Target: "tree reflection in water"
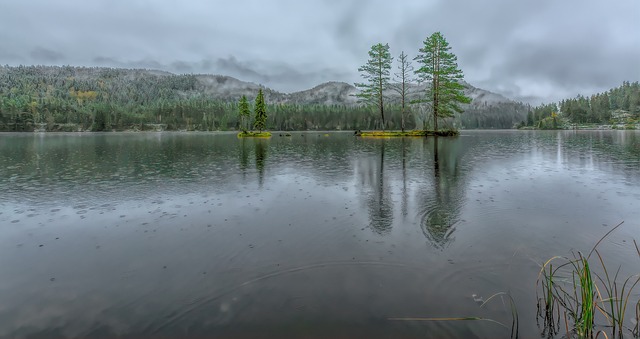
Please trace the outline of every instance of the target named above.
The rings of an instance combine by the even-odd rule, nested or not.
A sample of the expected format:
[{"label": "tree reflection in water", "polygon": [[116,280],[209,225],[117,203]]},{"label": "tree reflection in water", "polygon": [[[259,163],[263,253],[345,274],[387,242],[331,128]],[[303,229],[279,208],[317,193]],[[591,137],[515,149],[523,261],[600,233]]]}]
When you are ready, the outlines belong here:
[{"label": "tree reflection in water", "polygon": [[401,143],[402,170],[402,178],[401,213],[404,221],[408,214],[408,201],[409,195],[407,185],[407,165],[408,147],[406,138],[402,138]]},{"label": "tree reflection in water", "polygon": [[264,180],[264,171],[265,163],[267,155],[267,140],[259,139],[257,138],[254,140],[255,144],[255,160],[256,168],[258,175],[258,183],[260,188],[262,188]]},{"label": "tree reflection in water", "polygon": [[394,208],[391,196],[391,189],[389,184],[389,180],[385,175],[385,140],[376,140],[379,144],[379,148],[380,152],[374,156],[358,160],[356,172],[360,180],[360,187],[362,191],[368,211],[369,219],[369,224],[372,230],[379,234],[386,234],[390,232],[392,228]]},{"label": "tree reflection in water", "polygon": [[[455,230],[455,226],[460,220],[460,215],[465,199],[465,184],[460,170],[461,158],[460,142],[455,139],[438,140],[437,136],[420,140],[405,139],[399,140],[371,140],[375,145],[375,151],[372,155],[356,160],[356,174],[359,181],[359,189],[368,213],[370,229],[379,234],[388,234],[393,226],[395,209],[393,195],[398,194],[403,223],[408,222],[407,217],[412,214],[417,216],[423,235],[435,246],[441,248],[447,246],[453,239],[452,235]],[[410,164],[421,160],[425,161],[424,166],[414,166]],[[424,147],[422,153],[418,151],[421,142]],[[397,178],[403,182],[393,183],[393,178]],[[421,175],[419,168],[428,169]],[[395,189],[400,191],[394,194]],[[412,207],[416,212],[412,213]]]},{"label": "tree reflection in water", "polygon": [[422,190],[418,199],[422,207],[419,212],[420,222],[423,233],[428,240],[434,245],[441,248],[446,247],[453,239],[452,235],[455,230],[455,226],[460,220],[460,214],[464,201],[464,183],[461,179],[459,167],[459,155],[455,148],[455,143],[448,140],[439,146],[438,136],[425,140],[426,143],[432,143],[433,151],[433,174],[430,187]]},{"label": "tree reflection in water", "polygon": [[247,148],[247,142],[246,138],[241,138],[239,145],[240,150],[239,151],[239,162],[240,168],[243,174],[246,174],[246,170],[248,166],[249,158],[249,151]]}]

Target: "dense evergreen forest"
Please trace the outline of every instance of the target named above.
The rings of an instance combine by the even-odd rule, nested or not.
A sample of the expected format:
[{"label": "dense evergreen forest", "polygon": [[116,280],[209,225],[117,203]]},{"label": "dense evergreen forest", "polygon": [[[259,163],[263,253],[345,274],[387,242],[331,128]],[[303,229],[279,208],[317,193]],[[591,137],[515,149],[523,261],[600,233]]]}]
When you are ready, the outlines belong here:
[{"label": "dense evergreen forest", "polygon": [[[378,115],[370,108],[358,105],[350,96],[351,86],[343,83],[327,83],[307,91],[285,94],[257,85],[222,76],[189,74],[179,75],[158,71],[62,66],[0,66],[0,131],[67,131],[148,130],[234,130],[238,128],[238,100],[245,94],[251,103],[260,88],[264,89],[268,116],[266,128],[272,130],[337,130],[374,129],[380,126]],[[464,112],[447,123],[460,128],[510,128],[524,119],[527,109],[525,105],[510,101],[482,100],[482,94],[466,107]],[[400,108],[392,97],[387,108],[390,115],[386,124],[392,128],[399,128],[401,123]],[[412,118],[407,121],[407,128],[422,127],[426,115],[424,107],[415,106],[410,108]],[[466,85],[470,91],[483,91]]]},{"label": "dense evergreen forest", "polygon": [[522,125],[546,129],[565,128],[569,124],[576,125],[591,124],[616,125],[620,124],[629,126],[634,128],[640,116],[640,82],[623,82],[623,84],[606,92],[596,94],[586,97],[579,94],[576,98],[563,100],[558,105],[554,103],[541,105],[530,110],[527,114],[527,121]]}]

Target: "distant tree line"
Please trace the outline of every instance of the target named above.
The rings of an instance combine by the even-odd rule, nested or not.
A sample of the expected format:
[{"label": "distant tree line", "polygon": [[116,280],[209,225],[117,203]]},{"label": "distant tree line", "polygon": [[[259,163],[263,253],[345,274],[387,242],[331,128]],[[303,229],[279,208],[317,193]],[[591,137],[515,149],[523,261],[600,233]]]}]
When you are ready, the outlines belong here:
[{"label": "distant tree line", "polygon": [[622,116],[633,119],[640,117],[640,83],[636,82],[631,83],[626,81],[620,86],[612,89],[606,92],[595,94],[588,97],[579,95],[575,98],[562,100],[557,106],[555,103],[549,104],[543,104],[528,110],[526,121],[521,125],[541,128],[554,128],[550,124],[555,119],[561,119],[569,123],[576,124],[594,123],[599,124],[610,124],[615,122]]},{"label": "distant tree line", "polygon": [[524,119],[526,113],[530,108],[529,106],[520,102],[500,102],[491,104],[472,104],[465,108],[465,113],[455,116],[454,123],[468,129],[511,129]]},{"label": "distant tree line", "polygon": [[[241,129],[238,113],[238,100],[228,101],[215,98],[200,89],[198,81],[194,75],[154,75],[145,70],[127,70],[123,69],[33,66],[23,66],[13,67],[0,67],[0,131],[31,131],[37,128],[53,131],[65,131],[88,130],[96,131],[138,129],[143,130],[161,127],[167,130],[197,130],[204,131]],[[343,129],[359,129],[374,128],[376,121],[370,108],[345,105],[274,103],[266,102],[265,106],[269,116],[263,128],[272,130]],[[400,125],[400,113],[390,119],[390,125]]]},{"label": "distant tree line", "polygon": [[[242,129],[238,113],[238,104],[243,92],[234,97],[217,97],[208,93],[196,75],[176,75],[154,71],[102,68],[34,66],[0,66],[0,131],[31,131],[35,130],[60,131],[89,130],[93,131],[162,129],[167,130],[194,130],[205,131]],[[380,114],[371,107],[343,104],[328,105],[322,104],[302,104],[282,102],[272,91],[265,89],[264,95],[267,117],[264,128],[268,130],[337,130],[374,129],[380,126]],[[460,127],[473,128],[510,128],[524,116],[527,107],[521,104],[507,103],[492,106],[473,102],[463,115],[454,118],[452,123]],[[388,128],[401,129],[403,114],[400,100],[390,100],[384,103],[386,124]],[[412,129],[422,125],[424,119],[414,112],[413,119],[406,119],[405,128]],[[418,108],[406,106],[407,113]],[[252,103],[248,103],[249,108],[253,111]]]}]

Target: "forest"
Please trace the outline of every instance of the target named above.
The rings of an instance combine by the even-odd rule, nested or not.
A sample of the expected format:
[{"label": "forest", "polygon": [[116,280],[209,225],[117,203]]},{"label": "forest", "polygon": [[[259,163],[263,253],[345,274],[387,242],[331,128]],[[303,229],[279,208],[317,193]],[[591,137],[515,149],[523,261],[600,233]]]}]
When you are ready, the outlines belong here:
[{"label": "forest", "polygon": [[[250,104],[261,86],[238,81],[232,86],[228,77],[189,74],[177,75],[160,71],[68,66],[0,66],[0,131],[100,131],[123,130],[183,130],[194,131],[236,130],[238,126],[238,100],[246,93]],[[378,115],[371,108],[340,98],[333,100],[312,100],[319,92],[312,90],[286,94],[265,88],[268,119],[265,127],[270,130],[341,130],[374,129],[380,126]],[[465,107],[465,113],[457,115],[447,123],[458,128],[511,128],[526,117],[527,105],[510,101],[500,102],[475,101]],[[426,114],[425,109],[417,105],[409,108],[407,128],[412,129],[423,124]],[[399,103],[392,98],[387,105],[388,116],[387,127],[399,128],[401,121]],[[211,86],[218,86],[213,94]]]},{"label": "forest", "polygon": [[558,104],[543,104],[529,110],[527,114],[527,120],[521,125],[547,129],[562,128],[569,124],[577,125],[590,124],[599,124],[610,125],[623,124],[627,125],[636,123],[640,114],[640,82],[632,83],[625,81],[622,85],[605,92],[592,95],[588,98],[579,94],[576,98],[563,100]]}]

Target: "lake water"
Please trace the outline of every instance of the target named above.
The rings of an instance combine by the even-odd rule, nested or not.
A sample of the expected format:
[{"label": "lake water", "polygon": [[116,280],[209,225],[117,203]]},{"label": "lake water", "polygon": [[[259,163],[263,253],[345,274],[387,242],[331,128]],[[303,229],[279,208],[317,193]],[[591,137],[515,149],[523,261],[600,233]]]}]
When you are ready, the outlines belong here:
[{"label": "lake water", "polygon": [[512,315],[499,298],[480,308],[481,301],[498,292],[508,292],[517,303],[521,338],[539,338],[541,330],[536,324],[536,280],[541,263],[555,255],[571,255],[571,250],[589,251],[598,239],[619,222],[626,222],[599,246],[603,257],[614,266],[623,265],[621,277],[640,272],[640,261],[631,239],[640,239],[640,133],[636,131],[465,131],[457,138],[365,139],[346,133],[295,133],[289,137],[274,135],[270,140],[238,139],[232,133],[0,134],[0,338],[122,337],[127,338],[464,338],[509,337],[510,330],[488,321],[408,321],[389,318],[479,316],[510,325]]}]

